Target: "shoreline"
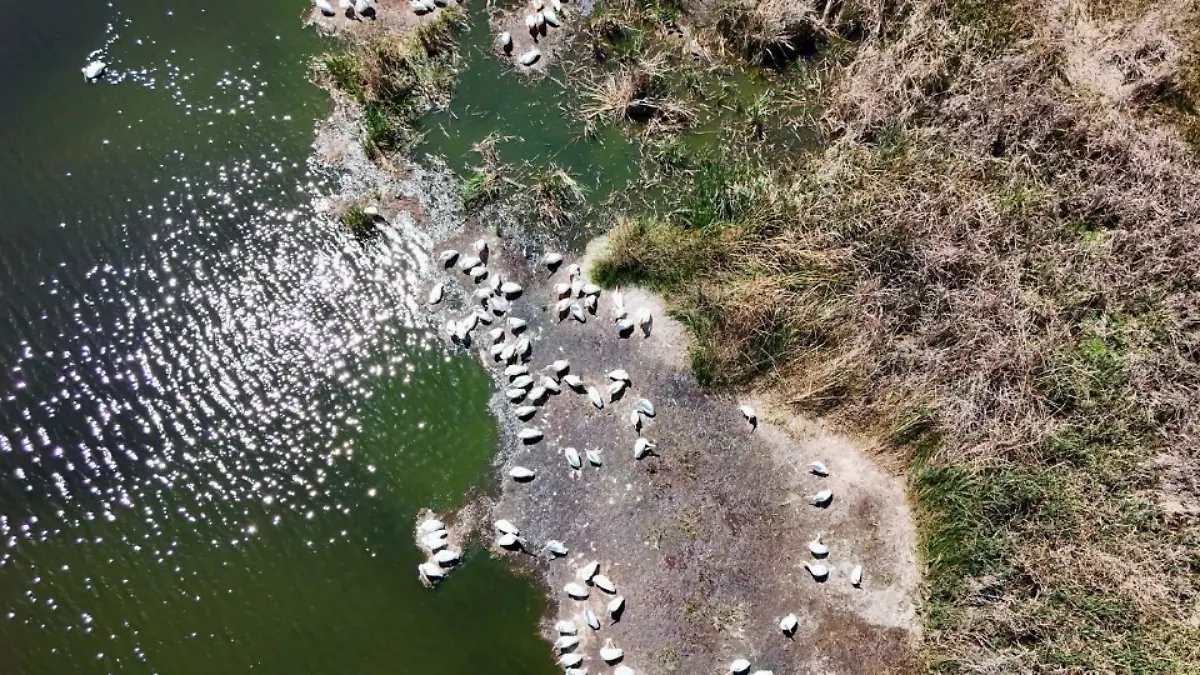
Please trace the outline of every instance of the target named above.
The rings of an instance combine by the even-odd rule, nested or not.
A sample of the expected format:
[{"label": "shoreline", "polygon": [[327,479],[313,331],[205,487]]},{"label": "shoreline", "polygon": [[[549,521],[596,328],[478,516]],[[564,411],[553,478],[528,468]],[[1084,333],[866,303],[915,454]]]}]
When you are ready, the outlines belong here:
[{"label": "shoreline", "polygon": [[[553,643],[552,626],[559,618],[574,617],[580,627],[585,665],[600,665],[595,649],[612,637],[636,672],[708,672],[739,658],[751,659],[756,668],[801,672],[910,672],[918,628],[913,600],[919,584],[915,532],[902,479],[877,469],[849,440],[757,401],[762,421],[753,433],[730,397],[702,392],[692,375],[686,358],[689,339],[682,325],[666,316],[662,299],[635,288],[623,289],[630,312],[649,307],[655,319],[650,337],[618,340],[611,319],[611,293],[602,292],[598,310],[584,325],[569,319],[556,326],[548,310],[552,284],[564,281],[571,256],[552,277],[537,265],[546,246],[538,234],[506,225],[503,240],[477,226],[478,218],[462,212],[454,176],[444,167],[424,167],[412,161],[385,169],[368,159],[356,137],[359,110],[334,93],[334,111],[318,128],[313,159],[339,171],[340,191],[330,204],[372,198],[386,220],[425,250],[428,267],[418,272],[428,283],[447,279],[447,298],[430,313],[432,327],[467,314],[474,285],[462,272],[441,269],[435,257],[445,247],[467,252],[476,238],[485,237],[492,249],[488,268],[525,288],[509,315],[527,319],[533,351],[531,374],[559,357],[571,360],[572,371],[603,390],[605,371],[625,367],[635,384],[622,400],[599,411],[565,386],[527,423],[517,420],[502,393],[500,367],[480,356],[499,384],[491,405],[501,435],[495,462],[501,484],[491,517],[513,520],[535,549],[551,538],[565,542],[571,552],[559,560],[510,558],[517,569],[532,566],[550,601],[542,635]],[[561,590],[579,565],[596,558],[628,604],[621,621],[587,637],[580,614],[583,605],[567,599]],[[635,463],[631,453],[636,434],[628,427],[629,406],[639,397],[651,399],[659,410],[643,431],[659,442],[658,455]],[[602,449],[603,467],[571,471],[559,451],[566,446]],[[813,560],[805,544],[820,531],[833,552],[827,560]],[[835,502],[826,510],[807,505],[810,494],[827,485],[835,490]],[[516,484],[506,474],[517,461],[539,473],[531,484]],[[543,429],[544,440],[524,447],[515,435],[524,425]],[[779,631],[779,619],[792,612],[800,617],[800,627],[790,640]],[[827,583],[816,583],[802,565],[821,562],[832,568]],[[801,469],[817,458],[829,464],[833,475],[823,480]],[[861,590],[845,579],[854,563],[867,569]],[[600,617],[608,596],[593,588],[588,606]],[[586,273],[604,240],[592,241],[580,262]],[[486,498],[465,504],[467,510],[487,508]],[[489,326],[474,332],[481,344]],[[470,574],[469,563],[454,574]]]}]

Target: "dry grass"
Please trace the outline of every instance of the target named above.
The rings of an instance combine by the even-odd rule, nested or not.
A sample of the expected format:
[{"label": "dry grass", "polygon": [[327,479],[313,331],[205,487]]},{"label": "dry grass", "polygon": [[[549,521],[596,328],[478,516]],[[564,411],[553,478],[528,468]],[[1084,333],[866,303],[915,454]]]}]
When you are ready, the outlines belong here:
[{"label": "dry grass", "polygon": [[883,32],[866,40],[835,80],[823,121],[834,142],[794,173],[780,173],[730,152],[675,168],[679,194],[661,214],[623,221],[613,233],[611,256],[596,271],[607,282],[641,281],[664,291],[697,338],[692,362],[702,379],[735,385],[757,376],[799,410],[823,414],[886,439],[910,462],[930,591],[924,606],[926,666],[942,672],[1200,672],[1200,524],[1195,513],[1164,512],[1163,456],[1195,484],[1200,421],[1195,412],[1200,381],[1200,176],[1193,152],[1170,129],[1079,92],[1063,79],[1063,43],[1039,31],[1041,6],[954,0],[919,0],[879,16]]},{"label": "dry grass", "polygon": [[634,123],[642,125],[649,133],[660,133],[688,128],[696,122],[698,115],[695,104],[675,95],[669,81],[672,71],[665,54],[657,54],[618,64],[614,71],[599,74],[598,78],[581,86],[584,100],[580,113],[589,124],[604,123]]}]

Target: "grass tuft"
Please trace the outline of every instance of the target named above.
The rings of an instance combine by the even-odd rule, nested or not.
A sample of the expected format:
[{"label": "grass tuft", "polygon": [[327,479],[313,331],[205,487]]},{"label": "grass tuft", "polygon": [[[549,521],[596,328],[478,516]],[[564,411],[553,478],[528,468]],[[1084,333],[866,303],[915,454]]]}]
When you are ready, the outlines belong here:
[{"label": "grass tuft", "polygon": [[359,240],[365,240],[374,235],[377,231],[374,218],[366,212],[361,205],[355,204],[346,209],[339,218],[340,223]]}]

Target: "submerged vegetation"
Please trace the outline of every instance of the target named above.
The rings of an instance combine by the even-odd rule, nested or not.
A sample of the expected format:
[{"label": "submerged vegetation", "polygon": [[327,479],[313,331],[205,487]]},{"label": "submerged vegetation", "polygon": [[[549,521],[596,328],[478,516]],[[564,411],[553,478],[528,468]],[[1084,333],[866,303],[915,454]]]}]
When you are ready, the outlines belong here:
[{"label": "submerged vegetation", "polygon": [[343,51],[326,54],[322,61],[324,75],[331,84],[363,106],[363,144],[369,156],[376,157],[407,149],[417,138],[416,123],[419,117],[430,109],[446,103],[452,91],[458,54],[456,35],[466,21],[465,11],[456,5],[441,9],[431,21],[423,22],[404,36],[382,35],[361,43],[350,43]]},{"label": "submerged vegetation", "polygon": [[[720,38],[740,58],[776,69],[822,39],[858,41],[823,93],[829,148],[787,166],[763,159],[741,140],[715,151],[696,151],[681,143],[658,143],[649,155],[668,190],[662,203],[617,218],[608,255],[593,272],[604,284],[641,283],[663,292],[695,336],[692,364],[702,382],[737,386],[755,377],[789,405],[876,434],[908,462],[930,589],[924,605],[924,662],[941,672],[1196,672],[1200,667],[1200,526],[1194,511],[1162,508],[1161,503],[1193,504],[1200,420],[1194,409],[1200,382],[1200,297],[1191,281],[1200,262],[1200,180],[1194,150],[1169,131],[1158,130],[1155,103],[1126,109],[1076,90],[1097,67],[1067,34],[1032,30],[1039,23],[1067,30],[1053,8],[1011,1],[923,0],[870,5],[888,10],[866,11],[854,3],[721,4],[715,24]],[[596,116],[620,117],[630,98],[617,86],[590,92]],[[1190,55],[1161,88],[1186,89]],[[605,31],[628,24],[608,16]]]}]

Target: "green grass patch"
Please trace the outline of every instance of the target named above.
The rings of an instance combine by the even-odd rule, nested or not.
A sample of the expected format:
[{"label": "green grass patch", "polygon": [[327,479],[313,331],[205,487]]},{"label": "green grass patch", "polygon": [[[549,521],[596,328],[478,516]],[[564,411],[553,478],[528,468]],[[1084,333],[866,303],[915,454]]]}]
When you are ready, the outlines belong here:
[{"label": "green grass patch", "polygon": [[345,210],[339,218],[339,222],[358,239],[362,240],[369,238],[378,232],[375,225],[374,218],[366,212],[362,206],[357,204],[351,206]]}]

